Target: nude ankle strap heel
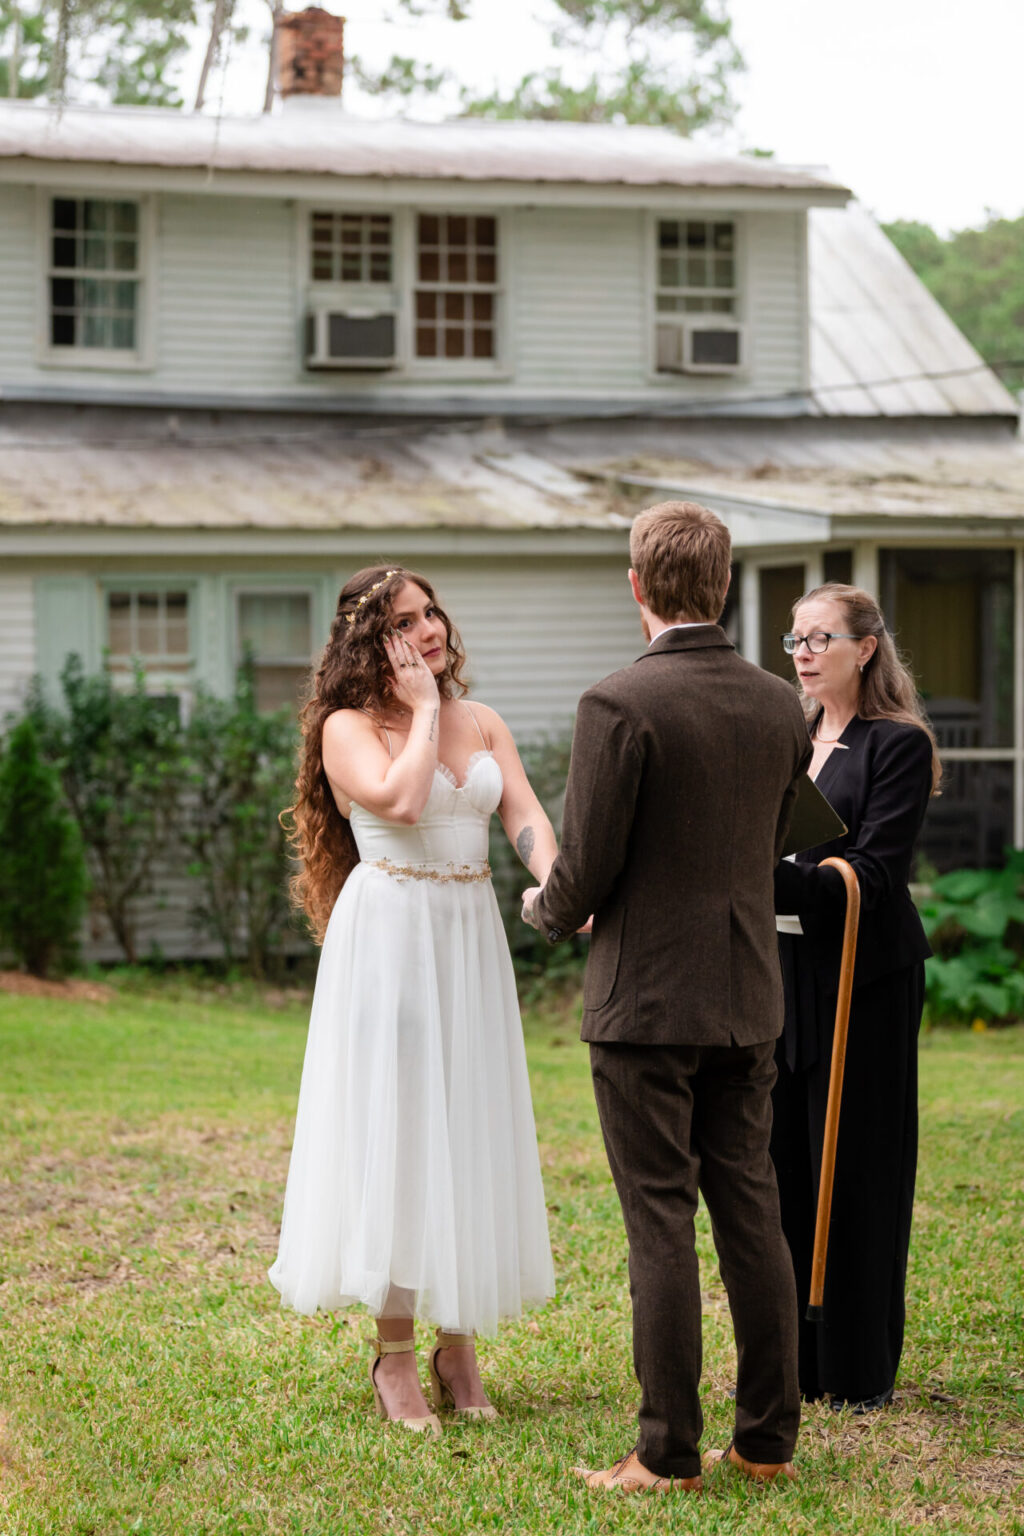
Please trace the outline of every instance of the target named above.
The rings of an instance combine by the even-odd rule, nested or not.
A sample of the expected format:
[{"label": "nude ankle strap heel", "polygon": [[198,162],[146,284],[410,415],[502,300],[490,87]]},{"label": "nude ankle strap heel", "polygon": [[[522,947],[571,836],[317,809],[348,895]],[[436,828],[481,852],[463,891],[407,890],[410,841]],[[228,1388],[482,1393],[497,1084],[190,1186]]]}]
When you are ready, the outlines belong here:
[{"label": "nude ankle strap heel", "polygon": [[436,1343],[428,1358],[428,1366],[431,1383],[431,1394],[435,1409],[451,1406],[459,1417],[476,1420],[492,1420],[498,1417],[497,1409],[490,1404],[460,1408],[456,1407],[454,1394],[448,1383],[441,1377],[437,1368],[437,1357],[442,1349],[474,1347],[476,1334],[451,1333],[439,1327],[436,1331]]},{"label": "nude ankle strap heel", "polygon": [[378,1416],[390,1423],[396,1423],[415,1433],[426,1433],[437,1439],[442,1433],[442,1426],[435,1413],[430,1413],[426,1415],[394,1418],[389,1415],[380,1394],[375,1375],[380,1359],[387,1354],[415,1352],[415,1342],[413,1338],[401,1340],[385,1340],[376,1335],[370,1335],[367,1340],[374,1348],[375,1354],[369,1365],[369,1377]]}]

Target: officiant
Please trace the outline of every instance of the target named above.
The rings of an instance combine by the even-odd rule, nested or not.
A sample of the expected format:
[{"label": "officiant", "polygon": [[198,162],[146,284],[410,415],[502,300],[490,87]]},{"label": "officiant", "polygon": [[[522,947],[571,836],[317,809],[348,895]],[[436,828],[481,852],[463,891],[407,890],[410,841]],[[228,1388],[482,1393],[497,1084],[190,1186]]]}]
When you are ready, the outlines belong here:
[{"label": "officiant", "polygon": [[[809,773],[849,829],[843,836],[782,862],[776,871],[775,898],[785,990],[785,1024],[777,1049],[771,1151],[778,1179],[783,1226],[794,1260],[800,1321],[799,1380],[802,1397],[863,1415],[891,1402],[903,1342],[906,1279],[917,1156],[917,1039],[923,1006],[925,958],[931,953],[909,890],[912,856],[930,795],[938,792],[942,765],[913,683],[873,598],[855,587],[831,582],[798,601],[782,645],[793,658],[813,744]],[[860,882],[862,902],[840,1121],[824,1301],[824,1322],[804,1321],[808,1296],[846,895],[839,871],[818,865],[832,854],[850,862]]]}]

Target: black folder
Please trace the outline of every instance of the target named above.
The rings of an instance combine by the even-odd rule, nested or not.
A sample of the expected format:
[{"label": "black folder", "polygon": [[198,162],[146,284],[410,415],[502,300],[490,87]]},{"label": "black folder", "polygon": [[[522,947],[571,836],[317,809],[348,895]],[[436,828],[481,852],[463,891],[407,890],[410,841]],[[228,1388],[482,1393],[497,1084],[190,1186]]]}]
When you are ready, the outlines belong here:
[{"label": "black folder", "polygon": [[829,842],[845,833],[848,829],[829,802],[805,772],[798,781],[796,797],[789,829],[783,850],[783,856],[791,855]]}]

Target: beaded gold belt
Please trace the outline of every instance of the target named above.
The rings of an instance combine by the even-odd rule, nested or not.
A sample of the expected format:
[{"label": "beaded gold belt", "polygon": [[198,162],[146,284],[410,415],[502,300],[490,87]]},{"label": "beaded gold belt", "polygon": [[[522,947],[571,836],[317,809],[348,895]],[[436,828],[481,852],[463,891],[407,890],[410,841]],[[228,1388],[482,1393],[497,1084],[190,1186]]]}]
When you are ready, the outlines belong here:
[{"label": "beaded gold belt", "polygon": [[464,865],[458,866],[450,863],[442,869],[413,865],[398,865],[386,858],[366,862],[369,866],[380,869],[395,879],[409,879],[442,883],[471,883],[491,880],[492,872],[489,863],[485,860],[481,866]]}]

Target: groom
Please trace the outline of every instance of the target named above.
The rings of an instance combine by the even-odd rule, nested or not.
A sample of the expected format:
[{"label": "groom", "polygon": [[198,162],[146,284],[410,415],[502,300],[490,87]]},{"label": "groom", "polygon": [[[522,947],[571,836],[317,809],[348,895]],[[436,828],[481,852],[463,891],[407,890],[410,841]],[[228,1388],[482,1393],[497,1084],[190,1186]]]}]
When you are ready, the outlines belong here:
[{"label": "groom", "polygon": [[611,1469],[579,1473],[591,1487],[700,1489],[701,1298],[693,1225],[700,1190],[709,1211],[738,1350],[735,1433],[727,1458],[752,1478],[795,1477],[791,1463],[799,1419],[794,1282],[769,1151],[774,1040],[782,1028],[782,994],[773,911],[773,868],[780,856],[796,789],[811,752],[802,710],[792,687],[739,658],[719,624],[730,575],[730,534],[715,514],[694,503],[668,501],[639,514],[631,530],[629,579],[649,646],[636,662],[587,691],[579,702],[565,802],[562,848],[544,887],[524,893],[524,915],[555,944],[595,916],[584,990],[583,1024],[605,1144],[628,1234],[635,1370],[642,1390],[637,1445]]}]

